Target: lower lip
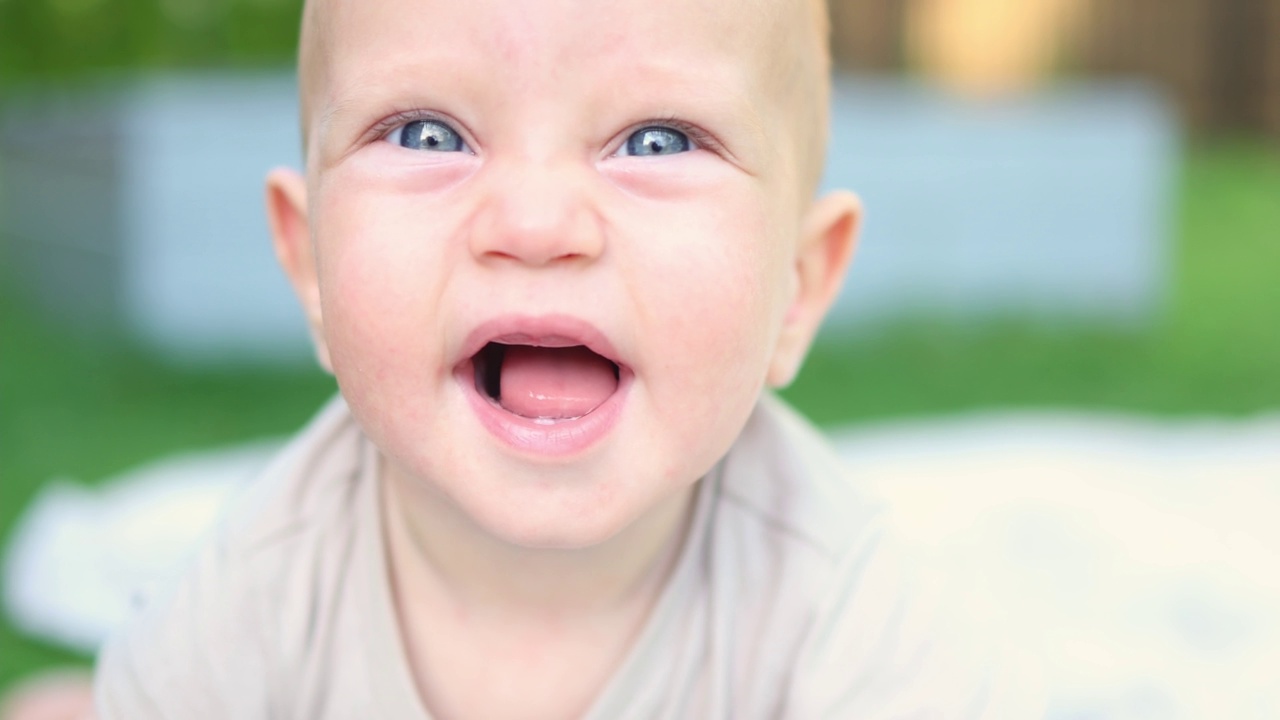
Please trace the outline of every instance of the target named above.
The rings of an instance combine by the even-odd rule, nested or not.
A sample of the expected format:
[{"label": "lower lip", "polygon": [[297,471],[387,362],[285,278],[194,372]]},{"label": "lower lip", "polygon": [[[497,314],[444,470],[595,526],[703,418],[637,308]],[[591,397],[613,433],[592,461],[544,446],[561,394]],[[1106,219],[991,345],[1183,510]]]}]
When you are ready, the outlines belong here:
[{"label": "lower lip", "polygon": [[493,435],[511,448],[536,456],[553,457],[570,456],[587,450],[608,435],[619,419],[625,398],[630,388],[633,376],[628,370],[620,368],[618,385],[614,393],[600,405],[585,415],[573,419],[537,420],[520,416],[505,410],[483,395],[475,386],[475,369],[470,361],[457,368],[455,376],[482,425]]}]

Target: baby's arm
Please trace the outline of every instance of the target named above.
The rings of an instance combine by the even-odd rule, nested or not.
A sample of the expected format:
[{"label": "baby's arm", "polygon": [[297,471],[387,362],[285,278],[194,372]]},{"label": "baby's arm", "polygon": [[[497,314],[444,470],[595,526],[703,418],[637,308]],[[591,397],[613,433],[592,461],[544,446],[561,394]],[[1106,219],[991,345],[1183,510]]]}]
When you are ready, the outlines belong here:
[{"label": "baby's arm", "polygon": [[194,562],[167,592],[152,599],[110,639],[99,657],[95,673],[94,694],[98,720],[189,720],[234,718],[248,720],[269,716],[268,681],[265,663],[261,603],[254,600],[258,584],[243,562],[227,551],[224,535],[218,535],[202,548]]}]

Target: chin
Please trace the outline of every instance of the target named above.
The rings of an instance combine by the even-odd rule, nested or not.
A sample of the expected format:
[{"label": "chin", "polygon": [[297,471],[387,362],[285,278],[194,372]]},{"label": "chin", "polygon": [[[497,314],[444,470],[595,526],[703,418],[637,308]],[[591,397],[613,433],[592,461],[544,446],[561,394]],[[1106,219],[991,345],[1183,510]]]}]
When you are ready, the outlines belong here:
[{"label": "chin", "polygon": [[661,501],[656,498],[624,498],[609,488],[596,487],[579,494],[562,489],[551,497],[535,493],[515,493],[518,497],[505,496],[497,506],[462,508],[486,533],[509,544],[532,550],[582,550],[604,544],[624,531]]},{"label": "chin", "polygon": [[623,527],[571,526],[562,525],[557,527],[546,525],[537,527],[502,528],[498,531],[502,540],[513,546],[536,551],[576,551],[585,550],[602,545],[622,531]]}]

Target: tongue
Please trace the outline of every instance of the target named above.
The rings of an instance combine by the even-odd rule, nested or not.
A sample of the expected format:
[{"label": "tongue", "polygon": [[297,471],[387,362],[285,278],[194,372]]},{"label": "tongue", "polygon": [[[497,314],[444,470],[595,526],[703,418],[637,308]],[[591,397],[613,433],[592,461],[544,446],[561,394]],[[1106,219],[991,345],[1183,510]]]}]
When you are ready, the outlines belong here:
[{"label": "tongue", "polygon": [[605,401],[616,390],[617,380],[613,364],[584,347],[549,348],[513,345],[505,348],[501,369],[500,386],[500,403],[507,411],[529,418],[565,419],[579,417],[593,410]]}]

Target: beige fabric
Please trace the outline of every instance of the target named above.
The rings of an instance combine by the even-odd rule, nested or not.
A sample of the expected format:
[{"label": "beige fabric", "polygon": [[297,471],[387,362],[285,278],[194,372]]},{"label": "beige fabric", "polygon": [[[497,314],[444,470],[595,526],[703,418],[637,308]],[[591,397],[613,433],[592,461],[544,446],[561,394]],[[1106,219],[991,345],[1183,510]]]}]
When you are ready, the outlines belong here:
[{"label": "beige fabric", "polygon": [[[876,504],[861,495],[817,433],[778,401],[765,397],[727,457],[700,483],[692,528],[672,575],[642,634],[587,716],[590,720],[795,718],[1026,718],[1034,715],[993,706],[983,666],[974,656],[953,652],[926,612],[907,600],[911,587],[885,537]],[[338,398],[283,452],[168,594],[149,603],[101,653],[95,684],[101,719],[202,718],[335,720],[351,718],[426,719],[401,644],[387,580],[378,505],[378,455]]]}]

